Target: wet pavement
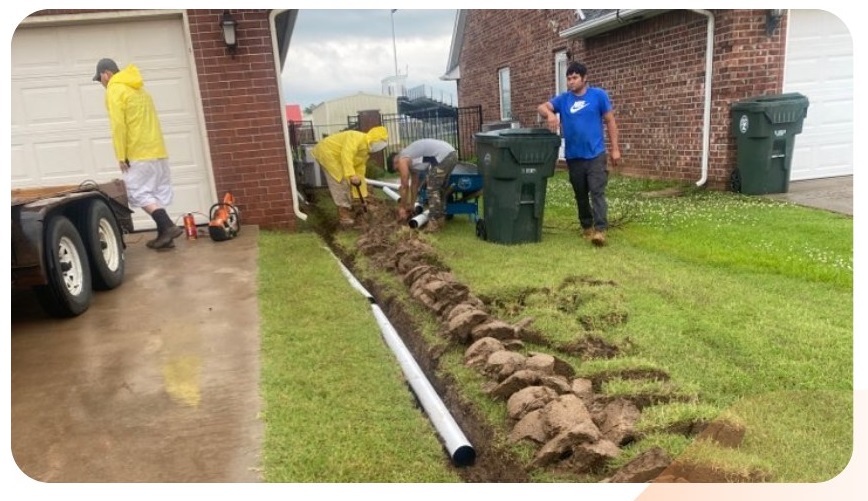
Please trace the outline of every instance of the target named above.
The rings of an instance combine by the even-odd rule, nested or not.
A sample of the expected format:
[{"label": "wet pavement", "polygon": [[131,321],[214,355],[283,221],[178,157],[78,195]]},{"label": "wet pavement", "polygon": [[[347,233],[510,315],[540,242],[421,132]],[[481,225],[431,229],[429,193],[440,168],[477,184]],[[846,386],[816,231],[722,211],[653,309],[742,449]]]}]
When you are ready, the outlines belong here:
[{"label": "wet pavement", "polygon": [[56,320],[43,314],[31,293],[12,293],[11,321],[11,451],[17,466],[31,478],[45,482],[259,482],[258,466],[264,427],[258,417],[261,407],[259,392],[259,318],[256,294],[257,227],[244,227],[233,241],[214,242],[204,233],[196,240],[176,239],[176,249],[157,252],[143,245],[154,233],[127,234],[125,283],[113,291],[96,292],[90,309],[74,319]]},{"label": "wet pavement", "polygon": [[829,178],[808,180],[790,181],[787,193],[764,195],[769,198],[789,201],[801,205],[850,215],[852,216],[854,212],[853,185],[853,176],[842,176]]}]

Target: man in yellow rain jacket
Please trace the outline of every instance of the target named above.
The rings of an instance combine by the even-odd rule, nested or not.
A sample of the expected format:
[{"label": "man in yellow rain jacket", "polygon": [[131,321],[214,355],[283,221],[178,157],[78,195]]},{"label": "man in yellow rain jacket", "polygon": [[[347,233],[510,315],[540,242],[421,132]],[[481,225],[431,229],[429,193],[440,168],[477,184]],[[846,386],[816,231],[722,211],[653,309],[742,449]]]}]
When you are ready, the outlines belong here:
[{"label": "man in yellow rain jacket", "polygon": [[365,180],[366,167],[370,154],[378,152],[387,147],[388,133],[385,127],[377,126],[365,133],[353,130],[343,131],[329,136],[320,141],[313,149],[311,153],[327,174],[326,179],[331,196],[338,209],[339,224],[346,226],[354,224],[352,205],[354,195],[352,186],[358,187],[357,196],[367,197],[367,184]]},{"label": "man in yellow rain jacket", "polygon": [[124,70],[119,70],[114,60],[108,58],[99,60],[93,80],[101,83],[106,90],[105,101],[108,112],[114,149],[126,188],[130,206],[141,208],[153,218],[158,228],[158,236],[146,244],[149,248],[158,249],[174,247],[173,240],[185,232],[180,227],[174,224],[164,208],[174,200],[167,154],[159,121],[151,96],[143,89],[144,83],[138,68],[130,63]]}]

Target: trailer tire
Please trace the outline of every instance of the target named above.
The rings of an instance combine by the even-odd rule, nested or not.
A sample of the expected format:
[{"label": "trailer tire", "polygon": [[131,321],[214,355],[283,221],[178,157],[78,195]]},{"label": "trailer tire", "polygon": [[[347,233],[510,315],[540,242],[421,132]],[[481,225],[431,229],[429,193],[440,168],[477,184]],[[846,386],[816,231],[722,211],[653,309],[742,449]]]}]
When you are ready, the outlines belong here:
[{"label": "trailer tire", "polygon": [[90,305],[92,296],[91,273],[83,241],[74,224],[65,216],[56,215],[49,218],[46,226],[44,247],[45,253],[45,267],[48,284],[35,287],[36,297],[44,309],[51,315],[57,317],[74,317],[86,311]]},{"label": "trailer tire", "polygon": [[123,237],[113,213],[105,203],[99,200],[95,200],[88,209],[84,224],[84,235],[92,272],[93,286],[94,290],[110,290],[119,286],[123,281],[125,269],[125,262]]}]

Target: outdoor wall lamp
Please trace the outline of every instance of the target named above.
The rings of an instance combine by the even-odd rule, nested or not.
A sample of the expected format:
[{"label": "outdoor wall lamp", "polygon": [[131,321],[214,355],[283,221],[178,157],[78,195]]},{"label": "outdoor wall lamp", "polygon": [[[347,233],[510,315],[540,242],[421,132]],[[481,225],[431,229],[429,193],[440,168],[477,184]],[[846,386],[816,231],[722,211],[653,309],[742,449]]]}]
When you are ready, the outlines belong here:
[{"label": "outdoor wall lamp", "polygon": [[772,36],[772,35],[779,25],[783,14],[783,9],[771,9],[767,11],[766,22],[766,32],[767,36]]},{"label": "outdoor wall lamp", "polygon": [[231,15],[228,10],[223,12],[220,22],[221,27],[225,44],[234,58],[234,56],[237,46],[237,35],[236,37],[237,22]]}]

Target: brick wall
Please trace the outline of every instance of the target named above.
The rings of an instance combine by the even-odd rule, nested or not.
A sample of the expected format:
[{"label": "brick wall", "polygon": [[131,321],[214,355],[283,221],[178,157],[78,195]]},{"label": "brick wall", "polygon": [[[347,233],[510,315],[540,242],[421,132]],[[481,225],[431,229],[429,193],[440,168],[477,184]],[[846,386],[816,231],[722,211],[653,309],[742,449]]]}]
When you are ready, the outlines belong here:
[{"label": "brick wall", "polygon": [[[265,228],[294,230],[296,223],[290,186],[285,140],[283,135],[284,105],[280,101],[268,19],[269,10],[230,10],[237,23],[238,48],[233,59],[227,51],[219,23],[223,10],[187,10],[203,109],[217,195],[220,200],[226,191],[231,191],[238,205],[242,224],[258,225]],[[101,10],[55,10],[38,11],[32,15],[82,14]]]},{"label": "brick wall", "polygon": [[[554,91],[554,53],[568,48],[572,59],[586,63],[590,85],[606,88],[612,100],[619,128],[623,162],[616,170],[625,174],[653,178],[697,181],[701,176],[707,17],[685,10],[674,11],[587,39],[561,40],[551,27],[556,22],[560,31],[573,24],[573,10],[469,10],[460,61],[462,78],[458,86],[460,106],[482,104],[485,122],[499,119],[497,70],[510,66],[514,116],[526,127],[538,125],[537,105],[551,97]],[[781,92],[782,86],[786,21],[770,38],[765,35],[765,10],[715,10],[715,24],[711,122],[707,185],[714,188],[724,188],[735,163],[735,142],[730,133],[730,103],[758,95]]]},{"label": "brick wall", "polygon": [[219,22],[224,10],[189,10],[188,14],[216,188],[219,198],[226,191],[231,191],[238,203],[242,224],[255,224],[265,228],[294,229],[295,224],[290,187],[286,146],[282,128],[284,108],[278,93],[278,76],[275,70],[267,10],[230,10],[237,23],[238,49],[232,58],[223,41]]}]

